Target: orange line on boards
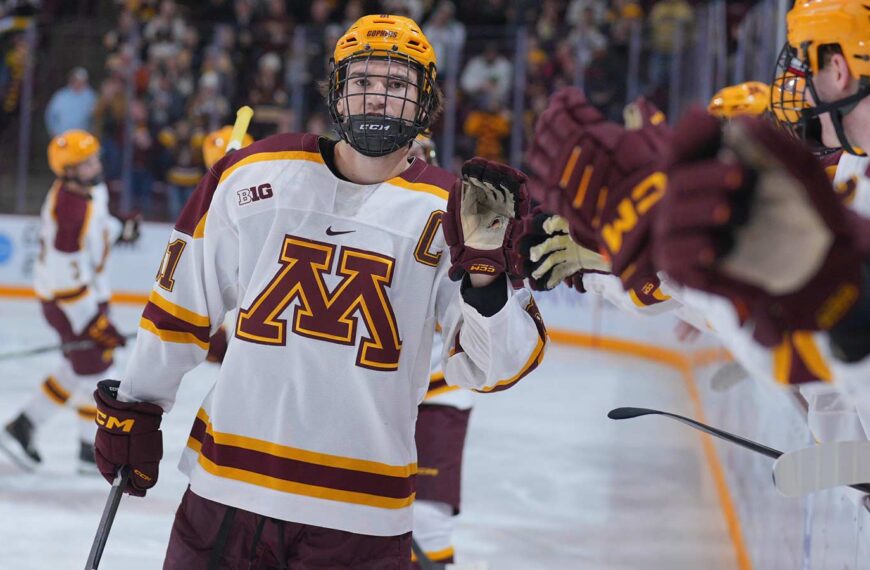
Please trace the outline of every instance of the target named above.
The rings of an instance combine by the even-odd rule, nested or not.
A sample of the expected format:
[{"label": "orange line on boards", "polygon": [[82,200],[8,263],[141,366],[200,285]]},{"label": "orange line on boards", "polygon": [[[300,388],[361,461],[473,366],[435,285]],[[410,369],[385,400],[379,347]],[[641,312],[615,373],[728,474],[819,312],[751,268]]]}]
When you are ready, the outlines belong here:
[{"label": "orange line on boards", "polygon": [[[122,291],[113,293],[111,297],[111,302],[119,304],[145,305],[149,295]],[[0,297],[23,298],[38,298],[35,292],[31,287],[15,286],[7,286],[0,286]]]},{"label": "orange line on boards", "polygon": [[[549,330],[548,333],[552,341],[558,343],[628,355],[670,366],[679,372],[694,405],[696,420],[706,423],[702,402],[695,383],[694,367],[730,360],[728,353],[720,349],[703,349],[687,355],[675,350],[639,342],[611,337],[607,337],[569,331]],[[705,455],[711,472],[721,508],[735,551],[739,570],[752,570],[752,563],[745,544],[740,523],[723,470],[711,436],[704,434],[700,434]]]}]

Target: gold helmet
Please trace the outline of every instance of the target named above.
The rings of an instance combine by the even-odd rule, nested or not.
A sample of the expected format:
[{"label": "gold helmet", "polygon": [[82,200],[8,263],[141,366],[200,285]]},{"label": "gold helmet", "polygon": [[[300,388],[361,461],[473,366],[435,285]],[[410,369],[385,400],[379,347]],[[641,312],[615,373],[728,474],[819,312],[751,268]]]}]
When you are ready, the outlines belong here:
[{"label": "gold helmet", "polygon": [[759,116],[767,112],[770,99],[770,88],[767,84],[756,81],[750,81],[735,85],[726,87],[718,91],[713,97],[708,105],[708,113],[722,119],[730,119],[740,115]]},{"label": "gold helmet", "polygon": [[[212,132],[207,135],[202,145],[203,153],[203,158],[206,168],[209,169],[226,153],[226,148],[232,134],[233,126],[225,126],[220,129]],[[243,148],[253,143],[255,139],[250,135],[245,133],[240,148]]]},{"label": "gold helmet", "polygon": [[[360,153],[371,157],[382,156],[407,147],[416,136],[428,131],[435,119],[440,103],[440,95],[436,83],[436,56],[433,48],[417,24],[408,17],[389,15],[369,15],[358,19],[338,41],[331,62],[327,102],[331,116],[341,137]],[[382,102],[383,111],[372,112],[367,105]],[[399,116],[393,116],[396,108],[400,109]],[[353,102],[358,109],[350,109]]]},{"label": "gold helmet", "polygon": [[[805,76],[807,87],[815,104],[801,113],[804,122],[828,112],[838,138],[844,150],[853,154],[864,154],[847,139],[843,126],[843,119],[861,100],[870,94],[870,6],[867,2],[856,0],[796,0],[794,7],[787,13],[787,29],[788,43],[800,65],[799,72]],[[851,76],[858,81],[858,89],[856,93],[835,101],[825,101],[819,97],[814,84],[814,78],[824,64],[825,55],[831,47],[841,53],[847,63]]]},{"label": "gold helmet", "polygon": [[99,141],[91,134],[82,130],[70,130],[54,137],[50,142],[47,151],[49,165],[54,174],[61,178],[65,177],[67,168],[72,167],[83,162],[100,151]]}]

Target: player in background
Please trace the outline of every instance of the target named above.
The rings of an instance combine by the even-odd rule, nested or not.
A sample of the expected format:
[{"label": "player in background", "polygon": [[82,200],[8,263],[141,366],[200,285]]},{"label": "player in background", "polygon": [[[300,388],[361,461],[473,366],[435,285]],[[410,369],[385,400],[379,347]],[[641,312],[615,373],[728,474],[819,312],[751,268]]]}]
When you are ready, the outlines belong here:
[{"label": "player in background", "polygon": [[[211,169],[217,161],[227,153],[227,146],[230,141],[233,129],[232,125],[226,125],[221,128],[210,133],[204,138],[202,146],[203,158],[203,164],[207,170]],[[225,324],[222,324],[210,338],[208,352],[205,359],[209,362],[221,364],[227,350],[228,340]],[[245,132],[239,148],[245,148],[255,141],[253,137]],[[224,321],[229,321],[234,317],[234,313],[228,313]]]},{"label": "player in background", "polygon": [[[418,469],[416,499],[414,505],[413,537],[431,561],[445,564],[454,562],[453,536],[456,518],[461,508],[461,476],[464,447],[473,400],[472,392],[447,384],[441,365],[441,357],[444,341],[440,327],[436,327],[436,334],[433,341],[429,383],[423,402],[419,405],[415,433]],[[438,167],[436,147],[433,141],[424,135],[418,135],[411,149],[411,156]]]},{"label": "player in background", "polygon": [[512,288],[506,253],[511,231],[527,208],[524,174],[479,158],[464,164],[462,178],[408,156],[413,138],[430,127],[440,108],[434,51],[416,24],[404,17],[384,15],[362,17],[337,41],[327,95],[328,107],[342,138],[336,142],[310,134],[281,134],[258,141],[219,160],[206,174],[175,225],[162,267],[141,321],[137,343],[121,382],[103,381],[95,394],[98,404],[97,462],[109,481],[123,464],[129,467],[128,493],[142,495],[156,483],[162,450],[161,417],[172,405],[183,374],[205,358],[208,338],[231,308],[240,312],[215,384],[198,414],[180,464],[191,480],[173,524],[164,568],[241,567],[250,562],[273,567],[408,568],[411,563],[412,508],[417,470],[414,430],[417,408],[427,391],[433,333],[438,322],[447,340],[441,360],[447,382],[488,393],[508,388],[530,373],[542,360],[547,336],[529,290]]},{"label": "player in background", "polygon": [[724,120],[730,119],[737,116],[760,116],[767,113],[771,96],[770,88],[767,84],[757,81],[751,81],[725,87],[721,89],[713,96],[708,104],[707,109],[710,114]]},{"label": "player in background", "polygon": [[[809,383],[832,379],[828,355],[809,332],[787,336],[771,348],[757,345],[734,307],[722,297],[684,287],[660,272],[652,257],[653,236],[652,228],[667,181],[665,157],[673,135],[658,112],[643,102],[626,117],[639,116],[645,120],[627,120],[625,127],[606,121],[578,89],[566,89],[555,94],[545,114],[539,120],[530,154],[532,190],[546,212],[562,215],[550,218],[544,232],[528,232],[536,240],[531,247],[520,245],[517,250],[528,253],[525,266],[534,283],[543,281],[548,289],[564,279],[582,280],[584,290],[599,293],[619,307],[637,314],[654,314],[670,311],[699,330],[713,332],[752,376],[779,384]],[[765,114],[767,105],[763,90],[755,90],[761,95],[753,101],[713,102],[721,117],[734,110]],[[639,297],[638,292],[650,291],[662,300],[656,304],[626,303]],[[728,95],[753,95],[753,89],[730,89]]]},{"label": "player in background", "polygon": [[32,469],[42,461],[35,444],[36,430],[63,407],[75,409],[79,417],[80,471],[96,472],[93,447],[96,412],[92,392],[98,381],[114,373],[113,350],[126,342],[109,320],[110,293],[107,266],[112,246],[119,242],[133,242],[138,236],[138,218],[121,220],[109,215],[107,189],[102,180],[102,168],[99,157],[100,146],[96,138],[84,131],[72,130],[56,136],[48,146],[48,162],[57,178],[48,193],[41,211],[40,250],[35,266],[34,287],[41,304],[43,315],[63,343],[84,341],[85,347],[65,351],[60,365],[43,381],[38,390],[20,412],[0,433],[0,447],[22,467]]}]

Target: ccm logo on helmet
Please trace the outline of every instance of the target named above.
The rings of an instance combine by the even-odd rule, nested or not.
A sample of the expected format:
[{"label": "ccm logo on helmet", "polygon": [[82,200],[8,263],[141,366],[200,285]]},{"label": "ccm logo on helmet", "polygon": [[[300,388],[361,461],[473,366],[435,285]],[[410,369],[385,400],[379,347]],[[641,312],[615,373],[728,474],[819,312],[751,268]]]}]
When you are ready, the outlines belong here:
[{"label": "ccm logo on helmet", "polygon": [[237,191],[239,205],[243,205],[255,202],[264,199],[271,198],[273,195],[273,189],[269,183],[265,183],[258,186],[252,186],[248,188]]},{"label": "ccm logo on helmet", "polygon": [[133,428],[135,421],[134,419],[119,420],[119,419],[113,416],[109,416],[104,412],[98,410],[96,420],[95,420],[97,424],[105,427],[106,429],[111,430],[118,428],[125,433],[129,433]]},{"label": "ccm logo on helmet", "polygon": [[386,131],[390,130],[391,125],[380,124],[376,123],[366,123],[358,125],[359,130],[380,131]]},{"label": "ccm logo on helmet", "polygon": [[496,271],[495,267],[487,264],[475,264],[467,268],[469,272],[494,273]]}]

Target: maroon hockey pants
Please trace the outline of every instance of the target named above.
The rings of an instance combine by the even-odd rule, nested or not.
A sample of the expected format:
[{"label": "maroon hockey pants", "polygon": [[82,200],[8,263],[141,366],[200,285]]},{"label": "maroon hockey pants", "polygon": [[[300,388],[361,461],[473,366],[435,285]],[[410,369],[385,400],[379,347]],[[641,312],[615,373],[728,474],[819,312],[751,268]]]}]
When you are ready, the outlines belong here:
[{"label": "maroon hockey pants", "polygon": [[183,497],[172,528],[163,569],[168,570],[376,570],[407,570],[411,568],[411,533],[390,537],[372,536],[277,520],[215,502],[196,495],[188,488]]}]

